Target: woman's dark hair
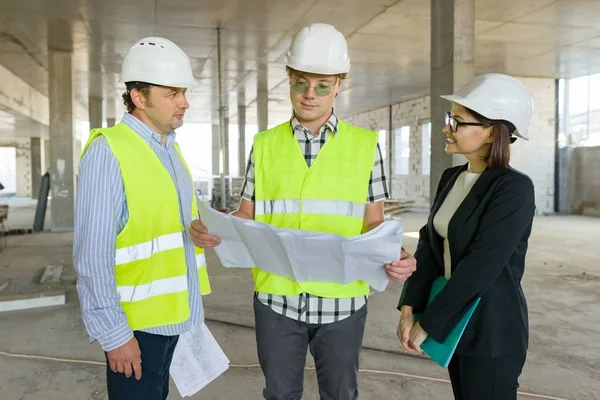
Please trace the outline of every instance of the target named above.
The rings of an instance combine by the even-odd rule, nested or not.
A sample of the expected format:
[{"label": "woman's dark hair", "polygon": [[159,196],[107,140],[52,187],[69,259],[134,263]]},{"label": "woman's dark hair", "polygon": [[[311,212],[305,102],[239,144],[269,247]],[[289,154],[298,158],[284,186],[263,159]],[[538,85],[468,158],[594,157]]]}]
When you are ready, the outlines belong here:
[{"label": "woman's dark hair", "polygon": [[150,90],[153,85],[143,82],[133,81],[135,82],[125,82],[126,90],[122,96],[124,104],[126,107],[128,112],[130,113],[136,109],[136,107],[131,98],[131,91],[134,89],[141,91],[144,97],[147,99],[149,98]]},{"label": "woman's dark hair", "polygon": [[512,123],[504,120],[491,120],[470,109],[466,108],[467,112],[469,113],[479,121],[493,127],[493,131],[494,139],[491,146],[490,153],[487,159],[488,167],[492,169],[504,168],[508,166],[510,161],[510,146],[514,139],[512,135],[516,129]]}]

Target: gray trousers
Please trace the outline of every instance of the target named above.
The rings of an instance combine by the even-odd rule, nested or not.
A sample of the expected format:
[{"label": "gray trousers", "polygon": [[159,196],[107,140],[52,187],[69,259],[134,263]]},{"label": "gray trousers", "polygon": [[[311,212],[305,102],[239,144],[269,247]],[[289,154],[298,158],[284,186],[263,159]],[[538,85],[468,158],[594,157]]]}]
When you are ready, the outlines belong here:
[{"label": "gray trousers", "polygon": [[308,347],[314,358],[321,400],[358,400],[358,374],[360,353],[367,314],[367,304],[351,316],[338,322],[327,324],[306,324],[279,314],[264,305],[255,297],[254,304],[258,358],[267,384],[262,394],[266,400],[301,400],[303,393],[304,371]]}]

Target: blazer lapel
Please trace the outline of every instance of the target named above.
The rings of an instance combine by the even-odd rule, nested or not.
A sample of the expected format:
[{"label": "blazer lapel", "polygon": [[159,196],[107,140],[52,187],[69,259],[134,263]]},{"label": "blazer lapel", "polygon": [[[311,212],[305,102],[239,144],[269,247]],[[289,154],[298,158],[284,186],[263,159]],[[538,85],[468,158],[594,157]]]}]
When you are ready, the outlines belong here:
[{"label": "blazer lapel", "polygon": [[[454,214],[449,223],[448,230],[448,237],[451,239],[460,233],[461,228],[480,202],[492,183],[501,176],[506,173],[506,168],[501,169],[486,169],[477,180],[467,195]],[[457,242],[454,240],[450,240],[450,243]],[[451,244],[451,252],[453,247]]]},{"label": "blazer lapel", "polygon": [[428,219],[428,231],[430,244],[431,244],[434,256],[439,265],[443,267],[444,263],[443,256],[443,240],[437,233],[433,224],[433,220],[437,212],[443,203],[458,177],[463,171],[467,169],[468,163],[459,168],[448,181],[439,183],[444,185],[438,197],[433,206]]}]

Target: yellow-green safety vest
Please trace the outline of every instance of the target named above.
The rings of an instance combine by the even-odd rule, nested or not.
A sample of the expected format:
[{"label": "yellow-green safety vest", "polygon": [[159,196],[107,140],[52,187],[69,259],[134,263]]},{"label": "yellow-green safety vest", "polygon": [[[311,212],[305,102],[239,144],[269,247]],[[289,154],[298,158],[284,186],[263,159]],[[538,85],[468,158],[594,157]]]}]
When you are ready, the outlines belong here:
[{"label": "yellow-green safety vest", "polygon": [[[190,318],[190,312],[184,242],[185,227],[181,223],[178,197],[174,182],[160,160],[144,139],[121,122],[114,127],[92,130],[88,140],[82,151],[82,157],[92,141],[100,135],[104,136],[119,164],[123,180],[129,216],[126,224],[116,240],[115,274],[120,303],[132,330],[136,330],[181,323]],[[201,295],[210,293],[204,250],[200,248],[195,249]],[[198,213],[195,194],[190,205],[192,218],[197,218]],[[185,165],[178,145],[174,144],[176,149]]]},{"label": "yellow-green safety vest", "polygon": [[[255,220],[281,228],[297,229],[338,234],[345,237],[357,236],[362,233],[370,175],[374,164],[378,137],[377,133],[349,125],[339,120],[337,133],[329,137],[309,169],[289,122],[260,133],[254,139],[255,181]],[[296,282],[290,279],[269,273],[256,266],[253,270],[255,291],[280,295],[296,295],[304,292],[323,297],[336,298],[348,298],[369,294],[369,285],[363,281],[357,281],[346,285],[334,283],[312,282]]]}]

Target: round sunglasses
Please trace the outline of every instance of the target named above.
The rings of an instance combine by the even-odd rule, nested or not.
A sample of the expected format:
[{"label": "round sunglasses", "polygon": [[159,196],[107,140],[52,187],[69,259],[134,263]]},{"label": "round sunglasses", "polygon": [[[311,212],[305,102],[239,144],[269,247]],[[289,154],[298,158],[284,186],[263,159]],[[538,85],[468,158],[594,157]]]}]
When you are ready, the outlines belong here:
[{"label": "round sunglasses", "polygon": [[[316,94],[320,97],[326,96],[330,94],[332,89],[331,85],[328,85],[320,83],[314,87]],[[293,83],[292,82],[291,86],[294,91],[298,93],[304,93],[308,90],[310,86],[307,82],[301,81],[297,81]]]}]

